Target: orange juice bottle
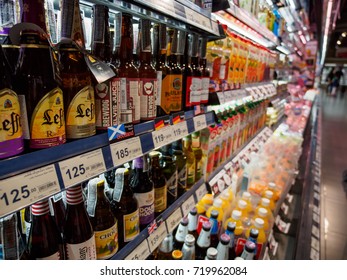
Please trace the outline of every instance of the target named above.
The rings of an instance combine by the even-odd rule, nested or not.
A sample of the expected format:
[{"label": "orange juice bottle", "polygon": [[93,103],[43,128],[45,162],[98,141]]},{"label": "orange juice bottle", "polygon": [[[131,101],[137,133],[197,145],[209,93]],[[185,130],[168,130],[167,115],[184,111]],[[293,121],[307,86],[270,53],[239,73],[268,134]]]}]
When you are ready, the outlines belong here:
[{"label": "orange juice bottle", "polygon": [[275,210],[276,205],[274,201],[274,197],[273,199],[274,193],[272,191],[268,190],[267,189],[264,193],[264,196],[262,196],[268,199],[269,199],[270,203],[269,206],[272,212]]},{"label": "orange juice bottle", "polygon": [[218,222],[222,222],[224,214],[224,212],[222,208],[222,200],[219,198],[215,198],[213,202],[213,205],[208,208],[206,212],[206,215],[209,219],[211,216],[211,211],[213,210],[217,210],[218,212],[218,216],[217,218]]},{"label": "orange juice bottle", "polygon": [[266,241],[267,243],[267,238],[266,234],[264,230],[264,220],[260,218],[256,218],[253,225],[247,230],[245,234],[247,239],[249,240],[251,231],[254,232],[258,231],[258,235],[256,239],[257,248],[256,253],[255,259],[258,259],[262,251],[265,247]]},{"label": "orange juice bottle", "polygon": [[261,198],[259,205],[256,207],[255,212],[256,213],[258,213],[259,208],[265,208],[268,212],[272,213],[271,209],[270,208],[270,200],[266,198]]},{"label": "orange juice bottle", "polygon": [[242,199],[247,202],[247,206],[249,214],[250,213],[252,213],[253,209],[251,201],[252,196],[251,195],[249,192],[246,191],[242,193]]},{"label": "orange juice bottle", "polygon": [[278,188],[274,182],[270,182],[268,185],[267,191],[268,190],[269,190],[273,192],[273,199],[276,203],[280,197],[281,192],[279,188]]},{"label": "orange juice bottle", "polygon": [[223,226],[223,227],[225,231],[229,222],[234,222],[236,225],[235,232],[234,230],[235,238],[238,237],[238,238],[244,235],[244,229],[243,224],[241,218],[241,212],[238,210],[233,210],[232,213],[231,217],[226,220]]},{"label": "orange juice bottle", "polygon": [[228,192],[227,191],[223,191],[218,198],[222,200],[222,209],[224,214],[222,220],[224,224],[224,221],[228,218],[226,217],[230,217],[232,208],[231,205],[230,197]]},{"label": "orange juice bottle", "polygon": [[270,233],[271,229],[269,219],[270,221],[269,214],[270,214],[267,209],[260,207],[262,208],[258,208],[258,210],[254,218],[254,222],[256,218],[260,218],[263,219],[264,223],[264,227],[263,228],[267,236]]},{"label": "orange juice bottle", "polygon": [[196,204],[197,212],[198,215],[205,215],[206,212],[211,205],[212,207],[213,201],[213,195],[211,194],[205,194],[203,198]]}]

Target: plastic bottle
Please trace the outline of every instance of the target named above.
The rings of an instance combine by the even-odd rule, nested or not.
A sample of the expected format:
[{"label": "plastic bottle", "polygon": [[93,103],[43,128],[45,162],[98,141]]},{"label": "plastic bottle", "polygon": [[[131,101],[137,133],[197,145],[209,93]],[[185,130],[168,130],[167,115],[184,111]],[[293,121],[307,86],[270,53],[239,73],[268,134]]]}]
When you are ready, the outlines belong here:
[{"label": "plastic bottle", "polygon": [[225,231],[229,222],[234,222],[236,225],[234,232],[235,238],[235,244],[237,243],[237,239],[243,236],[244,234],[244,228],[243,224],[241,220],[241,212],[238,210],[234,210],[233,209],[231,218],[227,219],[224,226]]},{"label": "plastic bottle", "polygon": [[219,198],[215,198],[217,199],[214,199],[212,207],[211,205],[206,212],[206,215],[209,219],[211,216],[212,209],[213,210],[217,210],[219,214],[217,220],[219,221],[217,222],[222,222],[224,214],[224,212],[222,208],[222,200]]},{"label": "plastic bottle", "polygon": [[271,229],[269,221],[269,214],[270,214],[267,209],[260,207],[262,208],[258,208],[256,215],[255,214],[254,221],[256,218],[260,218],[263,219],[264,223],[264,230],[267,235],[269,234],[269,232]]},{"label": "plastic bottle", "polygon": [[241,255],[241,258],[244,260],[253,260],[254,256],[254,253],[256,246],[257,245],[250,241],[247,241],[244,247],[244,249]]},{"label": "plastic bottle", "polygon": [[213,203],[213,195],[211,194],[205,194],[203,198],[198,202],[196,206],[197,210],[197,214],[200,215],[205,215],[206,212]]},{"label": "plastic bottle", "polygon": [[212,247],[211,247],[207,249],[207,251],[206,255],[205,260],[216,260],[217,258],[218,250],[216,248]]},{"label": "plastic bottle", "polygon": [[259,205],[256,207],[255,212],[256,213],[258,213],[258,209],[260,208],[264,208],[270,212],[272,213],[270,206],[270,200],[266,198],[261,198]]},{"label": "plastic bottle", "polygon": [[248,206],[246,201],[242,199],[240,200],[239,200],[236,208],[235,209],[240,211],[241,213],[241,220],[243,224],[245,230],[249,228],[251,225],[251,217],[250,215]]},{"label": "plastic bottle", "polygon": [[182,248],[182,252],[183,256],[182,255],[182,260],[194,260],[195,258],[195,239],[193,235],[189,234],[187,234],[185,238],[184,244]]},{"label": "plastic bottle", "polygon": [[220,194],[219,199],[223,200],[222,201],[223,216],[222,221],[223,222],[228,218],[226,217],[230,217],[232,208],[231,207],[231,203],[228,192],[224,191]]},{"label": "plastic bottle", "polygon": [[246,201],[247,202],[247,206],[249,213],[252,213],[253,208],[251,200],[252,197],[250,193],[248,192],[243,192],[242,195],[242,200]]},{"label": "plastic bottle", "polygon": [[274,199],[274,193],[272,191],[268,190],[266,191],[265,192],[263,197],[264,197],[268,199],[269,199],[270,203],[269,206],[272,211],[272,213],[275,209],[276,205]]}]

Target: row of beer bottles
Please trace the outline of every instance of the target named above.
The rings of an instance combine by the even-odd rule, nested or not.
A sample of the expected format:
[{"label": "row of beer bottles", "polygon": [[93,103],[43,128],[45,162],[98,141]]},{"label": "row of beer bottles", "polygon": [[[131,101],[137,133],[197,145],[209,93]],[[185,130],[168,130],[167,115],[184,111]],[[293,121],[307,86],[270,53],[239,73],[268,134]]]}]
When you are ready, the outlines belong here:
[{"label": "row of beer bottles", "polygon": [[[108,63],[112,67],[115,76],[107,81],[98,83],[95,75],[91,75],[91,65],[85,62],[94,60],[83,50],[84,40],[78,1],[62,1],[62,41],[52,50],[44,33],[27,26],[22,27],[19,48],[9,42],[0,49],[0,90],[1,122],[3,127],[0,131],[0,159],[10,157],[26,151],[51,147],[65,143],[66,138],[72,140],[92,136],[98,131],[105,131],[108,127],[122,123],[136,123],[153,119],[158,116],[192,108],[192,106],[207,102],[209,78],[205,66],[206,40],[201,40],[201,61],[198,55],[199,36],[166,28],[164,24],[154,25],[153,30],[153,41],[150,36],[151,22],[141,18],[138,44],[139,48],[139,65],[135,66],[133,55],[133,30],[132,15],[122,13],[120,43],[116,56],[112,56],[108,18],[108,7],[101,5],[94,5],[92,54],[101,61]],[[45,13],[43,2],[22,0],[22,5],[28,8],[22,10],[22,22],[36,24],[46,32]],[[152,44],[156,52],[153,60]]]}]

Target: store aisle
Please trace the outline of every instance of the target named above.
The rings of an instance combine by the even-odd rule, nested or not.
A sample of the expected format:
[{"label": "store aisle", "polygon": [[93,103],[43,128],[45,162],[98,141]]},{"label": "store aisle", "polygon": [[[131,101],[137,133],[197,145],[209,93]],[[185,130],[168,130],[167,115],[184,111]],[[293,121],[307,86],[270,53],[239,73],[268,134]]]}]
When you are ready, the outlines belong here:
[{"label": "store aisle", "polygon": [[322,185],[321,208],[321,259],[347,259],[347,182],[346,182],[345,190],[342,181],[343,170],[347,170],[347,94],[343,96],[340,92],[337,97],[330,97],[323,93],[322,100],[322,144],[321,181]]}]

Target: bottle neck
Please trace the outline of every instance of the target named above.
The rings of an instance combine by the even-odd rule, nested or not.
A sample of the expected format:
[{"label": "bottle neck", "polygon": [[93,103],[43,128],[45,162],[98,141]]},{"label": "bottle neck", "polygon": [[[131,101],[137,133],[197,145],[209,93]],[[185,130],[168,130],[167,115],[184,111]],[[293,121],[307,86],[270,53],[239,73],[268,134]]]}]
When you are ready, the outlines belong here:
[{"label": "bottle neck", "polygon": [[208,231],[204,229],[201,232],[197,241],[197,245],[202,248],[208,248],[210,245],[210,231]]},{"label": "bottle neck", "polygon": [[176,241],[183,243],[187,234],[188,234],[188,230],[187,225],[184,225],[180,224],[177,230],[175,237]]},{"label": "bottle neck", "polygon": [[190,63],[191,67],[195,69],[199,69],[199,57],[191,57],[190,59]]},{"label": "bottle neck", "polygon": [[197,215],[193,215],[189,214],[189,218],[188,229],[189,232],[193,232],[197,230]]},{"label": "bottle neck", "polygon": [[144,63],[148,65],[151,65],[151,52],[143,51],[141,51],[140,54],[140,59],[141,63]]},{"label": "bottle neck", "polygon": [[31,211],[33,216],[42,216],[50,213],[49,203],[48,199],[41,201],[36,203],[31,206]]},{"label": "bottle neck", "polygon": [[46,20],[45,12],[44,1],[43,1],[22,0],[20,2],[22,14],[21,15],[21,22],[24,23],[24,22],[29,23],[33,23],[37,25],[45,32],[47,32],[46,23],[45,18]]},{"label": "bottle neck", "polygon": [[71,187],[66,190],[66,201],[68,205],[78,205],[82,203],[83,203],[83,195],[81,186],[74,186],[76,187]]}]

